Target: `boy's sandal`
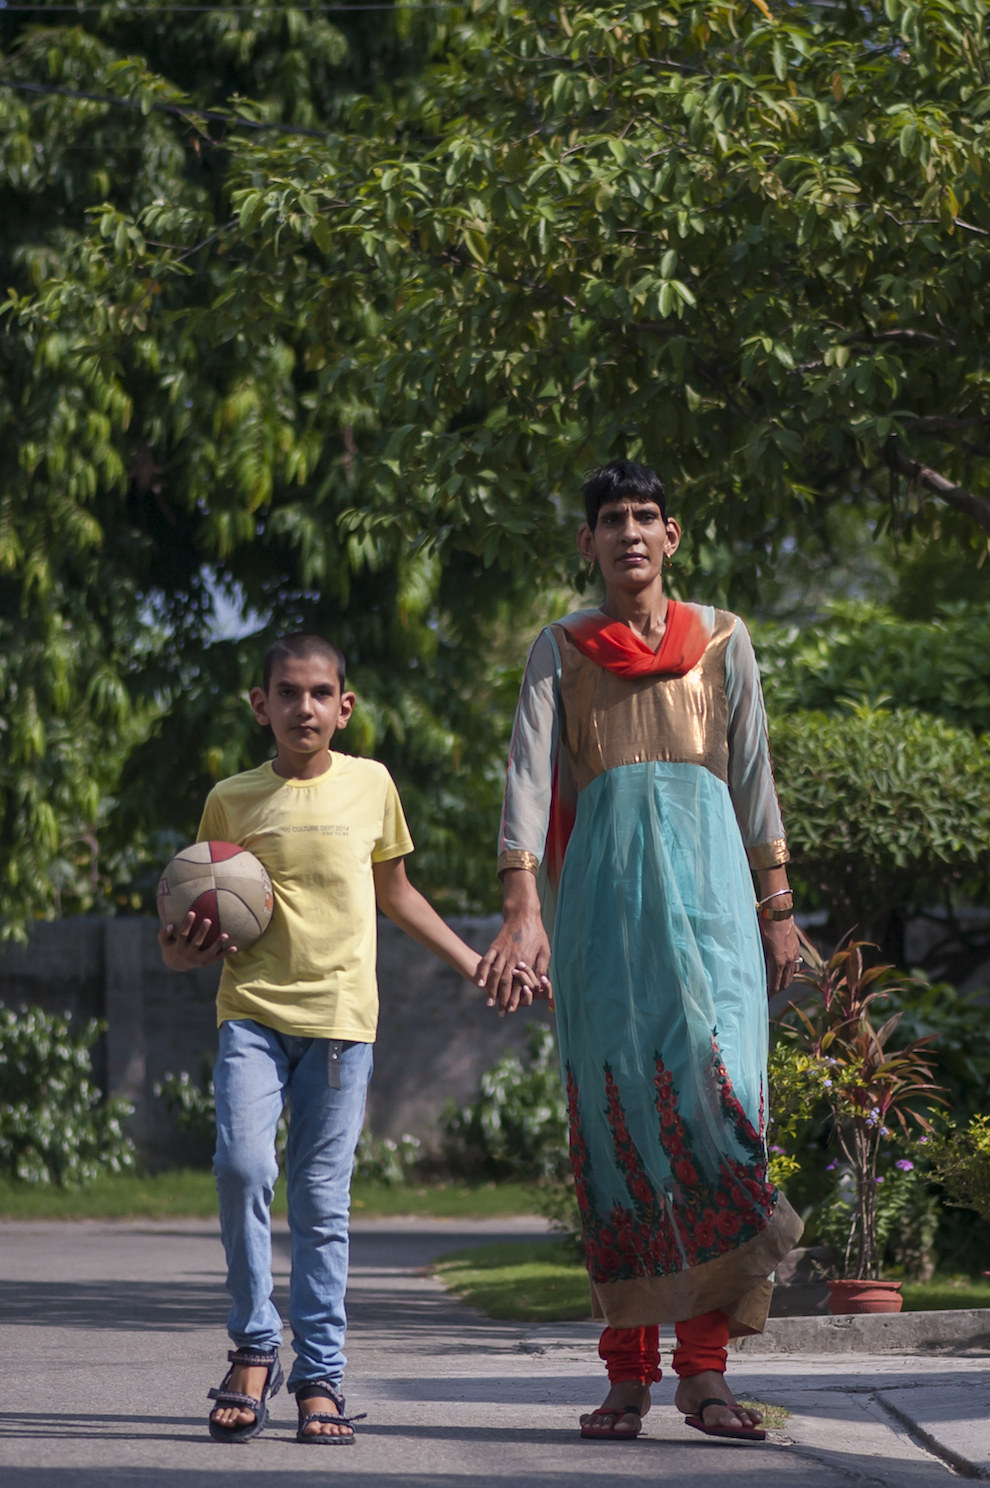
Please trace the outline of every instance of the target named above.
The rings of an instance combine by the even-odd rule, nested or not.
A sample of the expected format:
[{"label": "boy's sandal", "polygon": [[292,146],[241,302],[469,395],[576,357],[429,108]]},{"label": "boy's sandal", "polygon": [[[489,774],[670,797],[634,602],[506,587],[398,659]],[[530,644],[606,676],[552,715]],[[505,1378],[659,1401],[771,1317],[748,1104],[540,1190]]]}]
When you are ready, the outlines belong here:
[{"label": "boy's sandal", "polygon": [[[345,1399],[341,1392],[327,1378],[302,1382],[295,1390],[299,1419],[297,1441],[307,1444],[330,1445],[353,1445],[356,1437],[352,1428],[345,1433],[306,1432],[305,1428],[312,1422],[334,1424],[353,1428],[354,1422],[366,1419],[366,1413],[349,1416],[345,1414]],[[333,1401],[337,1409],[337,1414],[321,1411],[312,1412],[304,1415],[302,1407],[305,1401],[315,1397],[326,1397]]]},{"label": "boy's sandal", "polygon": [[228,1351],[228,1360],[233,1366],[266,1367],[269,1372],[260,1399],[229,1388],[234,1369],[230,1369],[219,1387],[209,1390],[208,1398],[217,1401],[214,1410],[228,1408],[249,1410],[254,1413],[255,1421],[235,1426],[226,1426],[209,1418],[209,1434],[216,1440],[231,1443],[245,1442],[260,1434],[268,1420],[267,1401],[277,1393],[284,1380],[277,1349],[262,1350],[246,1347]]}]

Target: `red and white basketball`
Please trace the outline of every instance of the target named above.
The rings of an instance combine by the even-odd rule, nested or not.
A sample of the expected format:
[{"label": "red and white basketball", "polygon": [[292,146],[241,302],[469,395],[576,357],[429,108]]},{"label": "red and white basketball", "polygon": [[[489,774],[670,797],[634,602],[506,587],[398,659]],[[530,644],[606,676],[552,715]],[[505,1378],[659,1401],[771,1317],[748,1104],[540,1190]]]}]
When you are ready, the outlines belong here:
[{"label": "red and white basketball", "polygon": [[274,905],[272,886],[268,873],[257,857],[238,845],[222,841],[201,841],[184,848],[170,860],[161,877],[157,893],[157,908],[163,924],[173,924],[178,931],[190,909],[200,919],[210,919],[211,927],[204,944],[210,946],[223,932],[229,936],[231,944],[241,951],[255,942],[269,925]]}]

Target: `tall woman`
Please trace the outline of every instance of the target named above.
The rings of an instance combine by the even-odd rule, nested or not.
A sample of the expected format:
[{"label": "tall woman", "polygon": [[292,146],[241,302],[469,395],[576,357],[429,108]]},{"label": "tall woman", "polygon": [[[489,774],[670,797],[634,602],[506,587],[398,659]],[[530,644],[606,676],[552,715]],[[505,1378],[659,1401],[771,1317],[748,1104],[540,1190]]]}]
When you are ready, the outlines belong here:
[{"label": "tall woman", "polygon": [[612,1384],[603,1406],[582,1418],[582,1435],[615,1438],[637,1435],[659,1372],[658,1323],[675,1325],[676,1406],[705,1433],[762,1439],[759,1413],[738,1406],[723,1378],[728,1337],[763,1330],[774,1266],[799,1238],[801,1223],[767,1178],[765,1150],[767,995],[787,986],[799,962],[783,830],[773,783],[759,678],[748,631],[732,613],[667,599],[662,568],[677,549],[681,528],[667,515],[663,485],[645,466],[619,460],[597,471],[583,490],[586,518],[577,538],[581,555],[602,574],[606,601],[548,625],[532,647],[522,686],[508,767],[499,867],[504,887],[503,925],[479,973],[503,1011],[518,1005],[511,970],[521,957],[545,973],[552,939],[559,1044],[569,1111],[571,1153],[595,1311],[607,1324],[599,1346]]}]

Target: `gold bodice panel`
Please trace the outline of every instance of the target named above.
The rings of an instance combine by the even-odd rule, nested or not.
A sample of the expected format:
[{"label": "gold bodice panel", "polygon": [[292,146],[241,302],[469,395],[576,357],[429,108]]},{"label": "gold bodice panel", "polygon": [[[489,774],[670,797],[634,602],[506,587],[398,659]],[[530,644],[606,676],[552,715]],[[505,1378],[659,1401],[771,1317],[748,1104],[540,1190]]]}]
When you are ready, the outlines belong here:
[{"label": "gold bodice panel", "polygon": [[727,705],[724,682],[726,648],[735,623],[734,615],[716,610],[713,634],[699,663],[683,677],[621,678],[582,655],[565,626],[552,626],[561,659],[560,694],[563,715],[561,738],[579,792],[604,771],[623,765],[652,761],[689,763],[704,767],[723,782],[728,782]]}]

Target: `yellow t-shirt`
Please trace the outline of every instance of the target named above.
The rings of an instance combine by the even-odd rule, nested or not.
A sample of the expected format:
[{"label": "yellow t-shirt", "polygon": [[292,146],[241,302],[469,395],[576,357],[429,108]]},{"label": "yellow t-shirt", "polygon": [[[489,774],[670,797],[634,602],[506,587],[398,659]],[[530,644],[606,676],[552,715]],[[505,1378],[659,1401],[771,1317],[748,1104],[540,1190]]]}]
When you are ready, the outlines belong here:
[{"label": "yellow t-shirt", "polygon": [[232,841],[255,853],[269,872],[274,892],[274,912],[268,928],[253,946],[224,960],[218,996],[218,1020],[251,1019],[289,1035],[368,1041],[375,1039],[378,1013],[376,970],[377,924],[372,864],[410,853],[413,847],[395,785],[385,767],[375,761],[332,753],[331,769],[313,780],[285,779],[276,774],[270,762],[221,782],[208,796],[197,838]]}]

